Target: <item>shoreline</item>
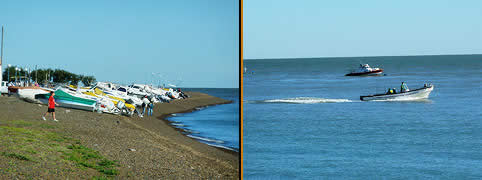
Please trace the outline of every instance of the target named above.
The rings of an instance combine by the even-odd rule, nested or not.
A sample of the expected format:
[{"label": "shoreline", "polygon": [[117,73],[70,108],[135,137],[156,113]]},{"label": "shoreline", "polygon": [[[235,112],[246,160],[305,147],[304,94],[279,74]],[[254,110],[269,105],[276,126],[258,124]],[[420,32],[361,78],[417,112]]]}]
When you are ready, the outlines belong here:
[{"label": "shoreline", "polygon": [[[154,116],[145,116],[141,118],[137,116],[128,117],[102,113],[101,114],[79,110],[56,107],[56,115],[59,122],[53,122],[49,116],[47,121],[40,120],[41,115],[47,110],[45,105],[29,103],[14,97],[0,97],[0,120],[6,122],[24,121],[28,123],[35,123],[46,124],[56,127],[52,129],[48,129],[76,139],[85,146],[95,150],[104,156],[117,162],[120,166],[120,173],[115,178],[141,178],[170,179],[174,178],[203,179],[238,179],[240,174],[239,163],[240,153],[202,143],[187,136],[168,123],[167,117],[175,113],[192,112],[198,108],[222,104],[231,103],[230,101],[198,92],[186,92],[192,98],[175,100],[169,103],[159,103],[154,106]],[[78,177],[73,174],[66,173],[61,176],[53,172],[41,173],[46,169],[36,168],[32,171],[30,165],[23,165],[17,169],[17,174],[45,174],[39,177]],[[21,171],[26,168],[30,171]]]},{"label": "shoreline", "polygon": [[[200,111],[205,108],[216,106],[220,105],[233,103],[233,101],[228,101],[228,102],[203,106],[196,107],[185,111],[179,112],[174,112],[169,114],[165,114],[157,117],[158,119],[163,121],[170,126],[170,127],[179,132],[183,135],[190,138],[195,140],[197,141],[199,141],[194,138],[187,136],[192,134],[191,132],[184,130],[186,129],[184,129],[171,124],[174,122],[167,119],[170,117],[174,117],[173,114],[178,114],[191,113],[196,111]],[[233,149],[232,149],[229,147],[216,146],[205,143],[202,143],[210,146],[234,155],[236,155],[240,153],[239,150]],[[198,109],[198,108],[202,108],[202,109]]]},{"label": "shoreline", "polygon": [[[181,111],[177,111],[171,112],[164,114],[160,114],[162,115],[155,117],[158,119],[162,121],[169,126],[169,127],[178,132],[183,136],[199,142],[198,140],[195,139],[190,137],[183,133],[189,133],[189,132],[181,128],[179,128],[171,124],[172,122],[168,120],[169,117],[173,117],[173,114],[177,114],[190,113],[201,110],[208,107],[220,105],[233,103],[234,102],[230,100],[226,100],[222,99],[223,100],[222,102],[205,104],[203,105],[192,107],[188,109],[185,109]],[[200,142],[201,143],[217,149],[230,154],[234,155],[239,156],[239,151],[232,150],[220,147],[214,146],[204,143]],[[194,92],[184,92],[190,95]]]}]

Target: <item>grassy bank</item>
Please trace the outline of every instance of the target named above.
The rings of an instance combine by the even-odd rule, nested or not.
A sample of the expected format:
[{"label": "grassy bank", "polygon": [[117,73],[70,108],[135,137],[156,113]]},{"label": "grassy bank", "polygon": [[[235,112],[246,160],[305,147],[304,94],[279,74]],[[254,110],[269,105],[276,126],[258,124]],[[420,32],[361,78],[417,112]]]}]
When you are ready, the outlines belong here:
[{"label": "grassy bank", "polygon": [[46,122],[40,122],[16,120],[12,121],[0,122],[0,153],[0,161],[5,163],[0,163],[0,177],[7,177],[25,179],[29,179],[41,176],[47,177],[50,175],[57,177],[79,177],[93,179],[106,179],[114,177],[119,174],[117,163],[104,157],[94,150],[83,146],[79,141],[69,137],[69,136],[60,132],[56,132],[57,124],[50,124]]}]

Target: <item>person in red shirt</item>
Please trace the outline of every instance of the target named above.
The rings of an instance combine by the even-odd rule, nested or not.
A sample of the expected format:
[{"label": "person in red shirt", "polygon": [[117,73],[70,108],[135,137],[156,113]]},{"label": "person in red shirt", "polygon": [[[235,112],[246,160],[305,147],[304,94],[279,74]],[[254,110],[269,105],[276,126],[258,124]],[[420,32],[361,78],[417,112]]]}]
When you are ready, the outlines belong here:
[{"label": "person in red shirt", "polygon": [[45,116],[49,113],[52,113],[53,117],[53,120],[57,122],[59,120],[56,120],[55,113],[55,105],[59,106],[55,101],[54,97],[55,93],[54,91],[51,91],[51,94],[49,98],[48,105],[48,111],[42,116],[43,120],[46,120]]}]

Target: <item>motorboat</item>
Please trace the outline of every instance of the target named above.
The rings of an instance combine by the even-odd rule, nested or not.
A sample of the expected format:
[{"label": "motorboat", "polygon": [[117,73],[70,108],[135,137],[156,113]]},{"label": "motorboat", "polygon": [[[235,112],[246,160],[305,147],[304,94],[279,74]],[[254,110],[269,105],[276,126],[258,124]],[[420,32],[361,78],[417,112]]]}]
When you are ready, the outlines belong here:
[{"label": "motorboat", "polygon": [[7,86],[8,82],[6,81],[2,81],[1,84],[0,89],[0,93],[3,94],[7,94],[8,92],[8,84]]},{"label": "motorboat", "polygon": [[394,93],[376,94],[374,95],[360,96],[360,100],[364,101],[379,100],[402,100],[400,101],[406,100],[410,100],[427,99],[434,88],[435,87],[431,84],[425,84],[424,87],[412,90],[409,90],[404,92]]},{"label": "motorboat", "polygon": [[[77,96],[74,95],[65,91],[65,89],[56,89],[54,98],[56,102],[57,103],[62,107],[77,109],[85,110],[90,111],[95,111],[97,102],[93,99],[89,99]],[[48,100],[50,96],[50,93],[46,93],[44,94],[39,94],[35,95],[35,98],[44,104],[48,104]]]},{"label": "motorboat", "polygon": [[37,88],[25,88],[17,89],[17,91],[16,96],[17,94],[19,98],[28,102],[35,103],[43,103],[37,99],[35,99],[35,95],[40,94],[45,94],[50,92],[48,90],[36,87]]},{"label": "motorboat", "polygon": [[132,85],[128,86],[127,93],[130,95],[134,95],[138,97],[139,98],[141,98],[145,96],[149,95],[145,90],[145,85],[137,84]]},{"label": "motorboat", "polygon": [[134,112],[135,108],[135,106],[131,104],[126,102],[126,100],[120,97],[117,97],[110,94],[107,94],[98,88],[96,87],[92,89],[87,91],[81,92],[81,95],[86,96],[89,98],[93,98],[97,101],[97,105],[96,109],[106,113],[111,113],[115,114],[120,113],[124,108],[126,111],[125,113],[130,115]]},{"label": "motorboat", "polygon": [[361,76],[374,75],[378,75],[382,73],[383,71],[383,69],[379,68],[372,68],[367,64],[360,64],[360,66],[357,70],[353,71],[352,72],[345,75],[346,76]]}]

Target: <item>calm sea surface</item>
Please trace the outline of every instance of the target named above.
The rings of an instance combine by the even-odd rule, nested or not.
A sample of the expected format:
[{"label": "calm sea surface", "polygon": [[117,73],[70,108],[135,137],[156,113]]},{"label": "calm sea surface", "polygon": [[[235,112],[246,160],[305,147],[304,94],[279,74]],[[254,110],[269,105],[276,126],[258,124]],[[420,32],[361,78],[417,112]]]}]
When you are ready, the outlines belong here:
[{"label": "calm sea surface", "polygon": [[233,101],[231,104],[225,104],[207,107],[194,112],[178,114],[167,119],[175,126],[186,130],[191,133],[186,133],[187,136],[194,138],[201,142],[214,146],[220,147],[232,150],[239,151],[239,89],[235,88],[184,88],[183,91],[193,91],[205,93],[214,96]]},{"label": "calm sea surface", "polygon": [[[245,179],[387,179],[429,179],[482,179],[482,55],[459,55],[453,56],[368,57],[354,58],[273,59],[269,60],[244,60],[248,73],[244,75],[244,114],[243,127],[244,131],[243,170]],[[385,92],[387,88],[392,87],[399,89],[402,80],[412,89],[422,87],[424,83],[432,83],[435,87],[428,100],[416,101],[387,101],[361,102],[358,96]],[[361,62],[384,69],[385,76],[369,77],[349,77],[343,76],[351,69],[357,68]]]}]

